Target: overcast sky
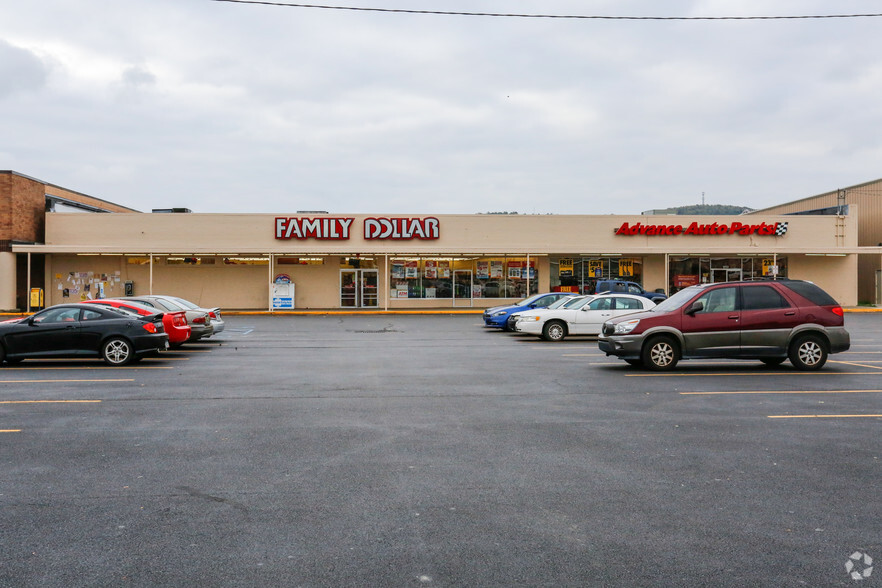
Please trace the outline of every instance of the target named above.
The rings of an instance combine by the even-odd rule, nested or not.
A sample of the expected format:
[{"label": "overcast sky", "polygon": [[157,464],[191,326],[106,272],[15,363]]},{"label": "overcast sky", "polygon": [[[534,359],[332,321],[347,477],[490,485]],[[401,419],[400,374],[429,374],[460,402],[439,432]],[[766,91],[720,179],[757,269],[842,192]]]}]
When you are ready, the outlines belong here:
[{"label": "overcast sky", "polygon": [[[882,18],[686,21],[511,18],[366,12],[231,3],[208,0],[0,0],[0,167],[143,211],[174,206],[201,212],[291,213],[301,210],[359,213],[439,214],[514,211],[522,213],[625,214],[702,202],[762,207],[882,178]],[[628,16],[760,16],[882,13],[882,0],[595,1],[591,0],[350,0],[332,4],[342,6],[533,14]]]}]

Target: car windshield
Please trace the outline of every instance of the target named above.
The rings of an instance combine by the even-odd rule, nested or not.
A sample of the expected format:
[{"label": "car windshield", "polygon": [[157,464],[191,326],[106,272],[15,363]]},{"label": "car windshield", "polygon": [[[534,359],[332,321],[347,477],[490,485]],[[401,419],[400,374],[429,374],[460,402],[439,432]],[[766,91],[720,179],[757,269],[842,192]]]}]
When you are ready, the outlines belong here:
[{"label": "car windshield", "polygon": [[570,306],[573,302],[581,299],[581,297],[574,297],[568,296],[560,299],[556,301],[552,304],[548,306],[548,309],[554,309],[563,307],[565,308]]},{"label": "car windshield", "polygon": [[177,297],[169,297],[169,299],[187,309],[198,309],[199,307],[191,302]]},{"label": "car windshield", "polygon": [[702,290],[702,287],[698,286],[690,286],[674,294],[669,298],[663,301],[656,306],[650,309],[651,312],[667,312],[678,309],[691,299],[694,296]]},{"label": "car windshield", "polygon": [[514,303],[514,306],[525,306],[538,299],[542,295],[534,295]]},{"label": "car windshield", "polygon": [[97,303],[106,308],[111,308],[124,314],[129,315],[133,315],[137,316],[140,314],[135,310],[130,308],[119,306],[121,307],[114,307],[106,303]]},{"label": "car windshield", "polygon": [[155,303],[166,310],[174,311],[183,310],[187,310],[185,307],[175,301],[170,299],[163,298],[161,299],[154,299]]},{"label": "car windshield", "polygon": [[592,296],[588,296],[586,297],[581,297],[576,299],[569,304],[565,305],[567,309],[576,310],[583,308],[587,304],[595,298]]}]

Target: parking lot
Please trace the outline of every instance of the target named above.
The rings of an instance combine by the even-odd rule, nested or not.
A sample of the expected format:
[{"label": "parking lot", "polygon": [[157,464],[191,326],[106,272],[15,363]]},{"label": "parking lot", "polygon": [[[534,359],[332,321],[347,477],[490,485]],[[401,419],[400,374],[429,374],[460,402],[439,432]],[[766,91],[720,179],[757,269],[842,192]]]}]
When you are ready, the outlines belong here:
[{"label": "parking lot", "polygon": [[602,355],[591,338],[570,338],[558,343],[483,329],[479,315],[226,316],[227,328],[221,335],[123,368],[108,368],[97,360],[27,361],[0,369],[0,586],[882,586],[882,570],[871,572],[868,558],[882,559],[882,313],[848,313],[852,350],[832,356],[821,372],[797,372],[787,363],[772,369],[758,362],[682,361],[672,373],[650,373]]}]

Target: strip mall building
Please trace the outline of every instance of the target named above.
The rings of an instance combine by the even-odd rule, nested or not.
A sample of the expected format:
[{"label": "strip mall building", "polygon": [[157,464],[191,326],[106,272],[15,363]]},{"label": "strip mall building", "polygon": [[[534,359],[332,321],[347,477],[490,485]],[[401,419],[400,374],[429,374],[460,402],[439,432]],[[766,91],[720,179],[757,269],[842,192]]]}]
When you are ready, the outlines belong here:
[{"label": "strip mall building", "polygon": [[[535,292],[559,290],[591,292],[599,279],[624,279],[669,293],[692,284],[773,276],[812,280],[846,306],[876,300],[875,279],[882,253],[882,238],[873,238],[872,246],[858,243],[859,202],[838,203],[833,215],[829,206],[815,214],[756,214],[735,216],[465,215],[405,216],[386,215],[141,213],[11,172],[0,172],[0,209],[10,221],[0,227],[0,309],[25,309],[35,304],[31,289],[42,288],[45,306],[90,298],[155,293],[175,294],[205,306],[258,310],[373,308],[389,310],[488,307]],[[868,276],[859,276],[859,258],[869,261]],[[16,218],[38,218],[28,227]]]}]

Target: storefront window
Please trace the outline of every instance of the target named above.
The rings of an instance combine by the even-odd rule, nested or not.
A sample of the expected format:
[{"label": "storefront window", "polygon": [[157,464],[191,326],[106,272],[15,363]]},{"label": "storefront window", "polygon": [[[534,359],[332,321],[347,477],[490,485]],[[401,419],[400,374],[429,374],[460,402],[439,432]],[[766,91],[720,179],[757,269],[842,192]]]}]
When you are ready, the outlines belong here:
[{"label": "storefront window", "polygon": [[396,299],[415,298],[421,299],[482,298],[516,298],[538,293],[538,276],[535,259],[531,259],[527,266],[527,257],[448,258],[412,258],[390,258],[390,277],[391,297]]},{"label": "storefront window", "polygon": [[670,283],[671,294],[689,286],[697,284],[726,282],[777,277],[786,278],[788,265],[786,257],[763,256],[713,257],[671,257],[669,261]]},{"label": "storefront window", "polygon": [[521,298],[538,293],[538,273],[535,259],[530,259],[528,264],[527,257],[504,257],[496,257],[480,258],[475,261],[474,298]]},{"label": "storefront window", "polygon": [[551,277],[550,282],[552,291],[573,292],[588,294],[595,294],[597,282],[601,280],[622,280],[634,282],[642,285],[643,277],[643,258],[635,257],[602,256],[598,257],[570,257],[562,256],[550,258]]},{"label": "storefront window", "polygon": [[377,268],[376,261],[373,257],[364,257],[356,255],[358,256],[341,257],[340,262],[340,267],[343,268],[366,269],[373,269]]}]

